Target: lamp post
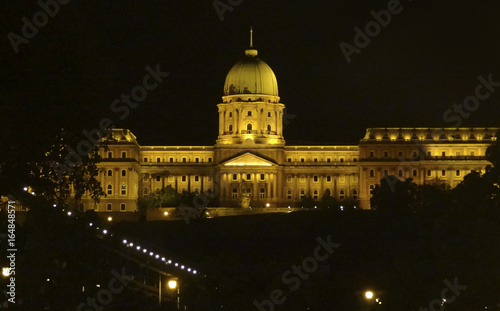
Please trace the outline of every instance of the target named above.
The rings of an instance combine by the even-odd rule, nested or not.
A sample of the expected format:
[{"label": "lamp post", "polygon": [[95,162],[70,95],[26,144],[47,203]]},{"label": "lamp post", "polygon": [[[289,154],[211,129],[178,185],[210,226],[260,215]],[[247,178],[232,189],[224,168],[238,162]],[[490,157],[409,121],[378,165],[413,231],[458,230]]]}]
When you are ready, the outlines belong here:
[{"label": "lamp post", "polygon": [[180,310],[180,290],[179,285],[177,279],[170,279],[168,282],[168,288],[172,290],[177,290],[176,305],[177,303],[177,310]]}]

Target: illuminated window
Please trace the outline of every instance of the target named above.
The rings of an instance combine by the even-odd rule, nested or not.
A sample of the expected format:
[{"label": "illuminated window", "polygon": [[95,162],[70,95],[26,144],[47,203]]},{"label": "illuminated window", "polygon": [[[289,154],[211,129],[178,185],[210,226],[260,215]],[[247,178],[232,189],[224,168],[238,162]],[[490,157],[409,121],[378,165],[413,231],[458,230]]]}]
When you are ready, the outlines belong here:
[{"label": "illuminated window", "polygon": [[247,124],[247,130],[250,131],[252,130],[252,124],[248,123],[250,124]]},{"label": "illuminated window", "polygon": [[195,175],[194,180],[195,182],[199,182],[199,176]]},{"label": "illuminated window", "polygon": [[265,174],[260,174],[260,180],[263,180],[261,181],[265,180]]},{"label": "illuminated window", "polygon": [[314,190],[313,193],[313,199],[317,200],[318,198],[318,190]]},{"label": "illuminated window", "polygon": [[375,175],[375,174],[374,170],[370,170],[369,176],[372,177],[376,176]]},{"label": "illuminated window", "polygon": [[261,198],[265,198],[266,196],[266,192],[264,188],[260,188],[260,190],[259,197]]},{"label": "illuminated window", "polygon": [[125,203],[121,203],[120,205],[120,209],[121,211],[125,211],[126,209],[126,204]]},{"label": "illuminated window", "polygon": [[292,199],[293,195],[293,191],[290,189],[288,189],[287,192],[287,199]]},{"label": "illuminated window", "polygon": [[314,182],[318,182],[319,178],[316,174],[314,177],[313,175],[313,180]]},{"label": "illuminated window", "polygon": [[121,193],[122,195],[126,195],[126,184],[122,184],[121,189]]},{"label": "illuminated window", "polygon": [[340,190],[339,193],[339,199],[342,200],[345,198],[345,191],[344,190]]},{"label": "illuminated window", "polygon": [[126,170],[122,170],[121,172],[121,176],[124,177],[126,177]]},{"label": "illuminated window", "polygon": [[159,182],[161,181],[161,176],[159,175],[156,176],[156,181]]},{"label": "illuminated window", "polygon": [[235,181],[239,178],[237,178],[237,174],[233,174],[232,177],[233,181]]},{"label": "illuminated window", "polygon": [[112,204],[111,203],[107,203],[106,207],[107,211],[111,211],[112,209]]},{"label": "illuminated window", "polygon": [[369,192],[371,196],[373,193],[373,191],[375,187],[375,185],[370,185],[369,188]]},{"label": "illuminated window", "polygon": [[107,193],[108,195],[112,195],[113,191],[112,190],[112,185],[108,185],[107,188]]},{"label": "illuminated window", "polygon": [[358,191],[355,189],[353,189],[352,194],[352,198],[356,200],[358,199]]},{"label": "illuminated window", "polygon": [[107,176],[111,177],[112,175],[112,170],[108,170],[107,172]]}]

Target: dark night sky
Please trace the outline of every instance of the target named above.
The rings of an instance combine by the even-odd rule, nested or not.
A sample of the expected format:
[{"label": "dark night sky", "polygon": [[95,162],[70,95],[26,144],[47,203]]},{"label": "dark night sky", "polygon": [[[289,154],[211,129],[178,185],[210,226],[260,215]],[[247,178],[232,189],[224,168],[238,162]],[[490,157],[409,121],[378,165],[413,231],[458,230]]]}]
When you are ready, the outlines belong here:
[{"label": "dark night sky", "polygon": [[[369,12],[386,8],[388,1],[258,1],[244,0],[220,20],[210,1],[91,1],[72,0],[58,11],[28,44],[21,44],[16,55],[7,38],[9,32],[21,34],[22,16],[32,17],[40,8],[35,1],[10,1],[1,8],[0,102],[5,109],[0,118],[3,138],[24,138],[26,143],[52,135],[55,128],[93,129],[103,117],[118,118],[110,109],[110,103],[122,93],[127,93],[142,81],[145,66],[160,64],[160,69],[171,74],[124,120],[116,123],[116,127],[127,127],[133,131],[142,145],[214,145],[217,133],[217,107],[222,93],[225,76],[247,47],[249,26],[254,26],[254,43],[261,58],[269,64],[277,76],[280,95],[290,114],[296,115],[285,128],[285,139],[291,144],[332,143],[355,143],[362,138],[367,127],[426,126],[452,127],[443,118],[443,113],[453,104],[474,93],[478,83],[477,76],[492,74],[495,81],[500,81],[500,3],[496,0],[466,1],[445,1],[401,0],[403,11],[393,16],[391,21],[348,65],[339,47],[342,41],[353,45],[354,27],[362,28],[373,19]],[[500,88],[463,122],[463,126],[499,126]]]}]

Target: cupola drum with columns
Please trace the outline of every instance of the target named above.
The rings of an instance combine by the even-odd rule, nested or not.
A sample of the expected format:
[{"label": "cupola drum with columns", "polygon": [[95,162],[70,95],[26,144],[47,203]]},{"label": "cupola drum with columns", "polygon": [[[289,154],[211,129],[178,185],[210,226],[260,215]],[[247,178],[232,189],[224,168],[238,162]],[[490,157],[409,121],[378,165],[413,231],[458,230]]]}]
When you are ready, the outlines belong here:
[{"label": "cupola drum with columns", "polygon": [[277,79],[271,68],[263,61],[257,57],[258,52],[253,46],[253,30],[250,28],[250,46],[245,52],[244,58],[235,64],[226,76],[222,103],[218,104],[219,122],[218,146],[228,145],[247,144],[256,146],[284,146],[285,142],[283,136],[283,111],[285,106],[279,102]]}]

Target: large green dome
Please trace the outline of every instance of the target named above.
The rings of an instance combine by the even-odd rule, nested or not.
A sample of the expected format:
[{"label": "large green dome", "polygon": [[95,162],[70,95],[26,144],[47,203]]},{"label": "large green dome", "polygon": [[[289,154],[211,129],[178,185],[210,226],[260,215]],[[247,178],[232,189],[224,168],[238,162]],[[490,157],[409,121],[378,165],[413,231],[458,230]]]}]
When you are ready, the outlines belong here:
[{"label": "large green dome", "polygon": [[224,88],[224,95],[251,94],[260,94],[265,95],[278,96],[278,88],[276,76],[270,67],[263,61],[257,58],[257,50],[253,49],[249,49],[245,51],[245,57],[233,66],[226,77]]}]

